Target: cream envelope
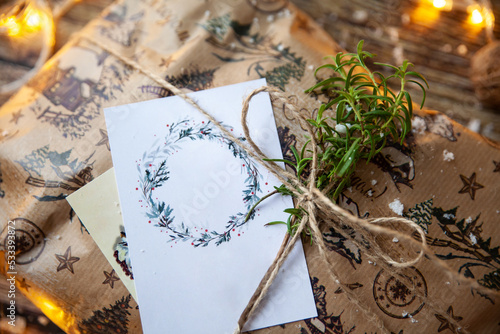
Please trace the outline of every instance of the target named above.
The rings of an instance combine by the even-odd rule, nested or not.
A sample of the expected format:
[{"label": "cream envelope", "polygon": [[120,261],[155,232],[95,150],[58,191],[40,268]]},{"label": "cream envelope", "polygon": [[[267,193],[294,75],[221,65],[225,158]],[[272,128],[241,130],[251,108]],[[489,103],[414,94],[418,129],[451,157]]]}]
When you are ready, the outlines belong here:
[{"label": "cream envelope", "polygon": [[104,173],[84,187],[75,192],[66,198],[114,270],[116,274],[121,280],[129,291],[135,300],[137,300],[131,267],[128,255],[128,247],[124,233],[123,222],[115,178],[114,169],[112,168]]}]

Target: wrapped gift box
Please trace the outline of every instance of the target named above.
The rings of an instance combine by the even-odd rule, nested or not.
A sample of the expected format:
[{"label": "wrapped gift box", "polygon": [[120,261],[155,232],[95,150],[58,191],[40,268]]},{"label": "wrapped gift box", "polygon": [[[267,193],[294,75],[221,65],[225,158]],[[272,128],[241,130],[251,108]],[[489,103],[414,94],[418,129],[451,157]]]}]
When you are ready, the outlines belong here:
[{"label": "wrapped gift box", "polygon": [[[103,112],[104,107],[169,96],[171,92],[90,41],[97,40],[124,57],[135,61],[185,91],[193,91],[261,78],[283,91],[311,117],[319,104],[317,96],[302,93],[315,83],[314,69],[323,63],[322,57],[342,50],[314,21],[286,2],[229,0],[216,2],[127,0],[113,5],[89,25],[46,64],[42,71],[0,109],[0,226],[6,239],[9,221],[15,221],[17,229],[17,288],[30,299],[52,320],[68,333],[126,332],[139,334],[141,327],[137,305],[122,283],[111,278],[111,267],[64,198],[112,167]],[[499,195],[500,159],[499,146],[469,131],[438,112],[420,110],[414,119],[414,129],[403,145],[392,143],[369,164],[361,164],[348,188],[341,197],[341,205],[360,217],[394,216],[398,211],[425,229],[428,245],[452,271],[474,279],[482,286],[498,291],[500,287],[499,228],[497,222],[500,216]],[[324,226],[323,235],[336,271],[360,303],[354,303],[331,278],[314,245],[304,244],[319,317],[262,330],[271,333],[373,333],[382,331],[376,324],[381,321],[387,330],[396,333],[431,333],[447,331],[462,333],[495,333],[500,331],[498,298],[470,288],[427,259],[404,271],[411,285],[379,267],[337,230]],[[304,131],[276,104],[275,116],[285,157],[291,157],[290,147],[304,142]],[[344,233],[363,243],[355,229],[345,229]],[[23,115],[15,122],[10,122],[15,115]],[[2,270],[9,272],[6,261]]]}]

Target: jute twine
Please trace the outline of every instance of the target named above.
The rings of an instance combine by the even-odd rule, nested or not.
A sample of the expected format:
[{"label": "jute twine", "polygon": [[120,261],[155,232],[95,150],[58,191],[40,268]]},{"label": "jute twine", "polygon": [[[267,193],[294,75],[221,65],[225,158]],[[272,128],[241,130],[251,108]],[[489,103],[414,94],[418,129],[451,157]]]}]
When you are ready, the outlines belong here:
[{"label": "jute twine", "polygon": [[[321,223],[334,228],[336,232],[348,239],[361,249],[366,257],[377,262],[381,268],[412,288],[413,284],[400,270],[413,266],[425,255],[428,259],[442,269],[452,278],[480,292],[491,295],[499,295],[496,291],[481,286],[474,280],[455,273],[445,262],[437,258],[427,246],[425,233],[421,227],[412,221],[401,217],[387,217],[372,219],[362,219],[341,208],[325,195],[330,189],[317,190],[315,180],[318,170],[318,154],[313,130],[298,108],[283,92],[271,87],[262,87],[253,91],[243,102],[242,113],[242,124],[245,136],[250,148],[224,127],[211,115],[198,105],[196,101],[158,75],[131,59],[123,56],[98,40],[85,36],[79,37],[99,47],[121,61],[126,65],[140,72],[181,98],[196,109],[219,128],[221,132],[247,152],[251,157],[262,165],[291,191],[296,199],[296,207],[303,207],[308,212],[301,220],[296,233],[291,237],[287,234],[277,255],[239,319],[234,333],[239,334],[247,322],[263,300],[279,270],[303,231],[308,228],[314,241],[318,247],[320,257],[326,264],[330,276],[340,287],[352,303],[372,322],[383,332],[390,333],[378,316],[361,302],[360,298],[340,280],[325,243],[319,225]],[[274,104],[278,103],[283,106],[283,110],[287,109],[307,132],[312,142],[312,159],[311,170],[307,184],[299,182],[294,174],[288,172],[266,157],[250,136],[247,119],[251,98],[262,92],[269,92]],[[382,249],[377,241],[377,235],[385,235],[396,238],[418,248],[418,255],[410,260],[396,261]],[[424,295],[415,290],[415,294],[422,299],[433,312],[442,316],[463,333],[470,333],[450,315]],[[379,225],[398,222],[415,230],[413,236]],[[361,242],[344,232],[343,227],[347,226],[355,230],[368,242]]]}]

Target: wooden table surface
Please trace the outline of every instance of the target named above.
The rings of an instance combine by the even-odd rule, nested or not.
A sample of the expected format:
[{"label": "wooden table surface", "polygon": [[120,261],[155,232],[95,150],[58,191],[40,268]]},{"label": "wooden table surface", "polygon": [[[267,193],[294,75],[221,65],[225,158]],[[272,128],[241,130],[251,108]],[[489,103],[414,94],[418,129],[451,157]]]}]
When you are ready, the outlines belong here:
[{"label": "wooden table surface", "polygon": [[[440,111],[466,126],[473,120],[480,125],[479,132],[500,142],[500,105],[495,109],[484,108],[476,97],[473,85],[469,78],[471,56],[487,43],[484,30],[475,30],[467,21],[467,14],[461,5],[468,2],[464,0],[454,0],[456,8],[449,12],[433,12],[421,7],[426,0],[291,0],[294,4],[314,18],[333,38],[348,51],[354,51],[359,40],[365,40],[365,49],[377,55],[376,61],[397,64],[408,58],[427,79],[430,85],[426,107]],[[73,33],[79,31],[89,20],[96,17],[112,0],[82,0],[67,12],[57,23],[55,51],[59,49]],[[492,1],[496,16],[500,22],[500,1]],[[496,24],[495,35],[500,38],[500,24]],[[5,102],[8,96],[0,96],[0,105]],[[420,91],[414,87],[414,95],[419,97]],[[60,3],[66,0],[50,0],[54,3]]]},{"label": "wooden table surface", "polygon": [[[449,12],[440,12],[422,5],[428,0],[336,0],[332,1],[306,0],[290,0],[296,5],[311,16],[342,46],[350,52],[354,51],[360,39],[366,40],[364,49],[377,55],[376,62],[400,64],[403,59],[407,59],[414,64],[416,69],[426,77],[430,86],[425,106],[442,112],[459,122],[466,125],[475,120],[480,122],[480,133],[500,142],[500,105],[495,109],[483,108],[475,95],[473,84],[469,78],[471,56],[487,43],[484,30],[476,30],[467,20],[468,15],[463,5],[468,2],[464,0],[454,0],[455,8]],[[500,22],[500,1],[492,1],[495,17]],[[495,28],[495,36],[500,39],[500,23]],[[421,93],[415,87],[413,94],[417,96]],[[375,65],[373,69],[380,70]]]}]

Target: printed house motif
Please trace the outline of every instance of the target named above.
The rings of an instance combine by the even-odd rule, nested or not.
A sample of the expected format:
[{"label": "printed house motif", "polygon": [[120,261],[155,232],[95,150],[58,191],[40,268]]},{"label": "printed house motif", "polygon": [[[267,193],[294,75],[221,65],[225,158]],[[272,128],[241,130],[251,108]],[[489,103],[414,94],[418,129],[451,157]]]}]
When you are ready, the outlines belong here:
[{"label": "printed house motif", "polygon": [[43,95],[47,97],[50,101],[56,105],[60,105],[73,112],[87,100],[90,98],[92,88],[97,84],[89,79],[82,80],[74,77],[75,67],[71,67],[67,69],[57,69],[53,76],[50,77],[47,83],[46,87],[43,91]]}]

